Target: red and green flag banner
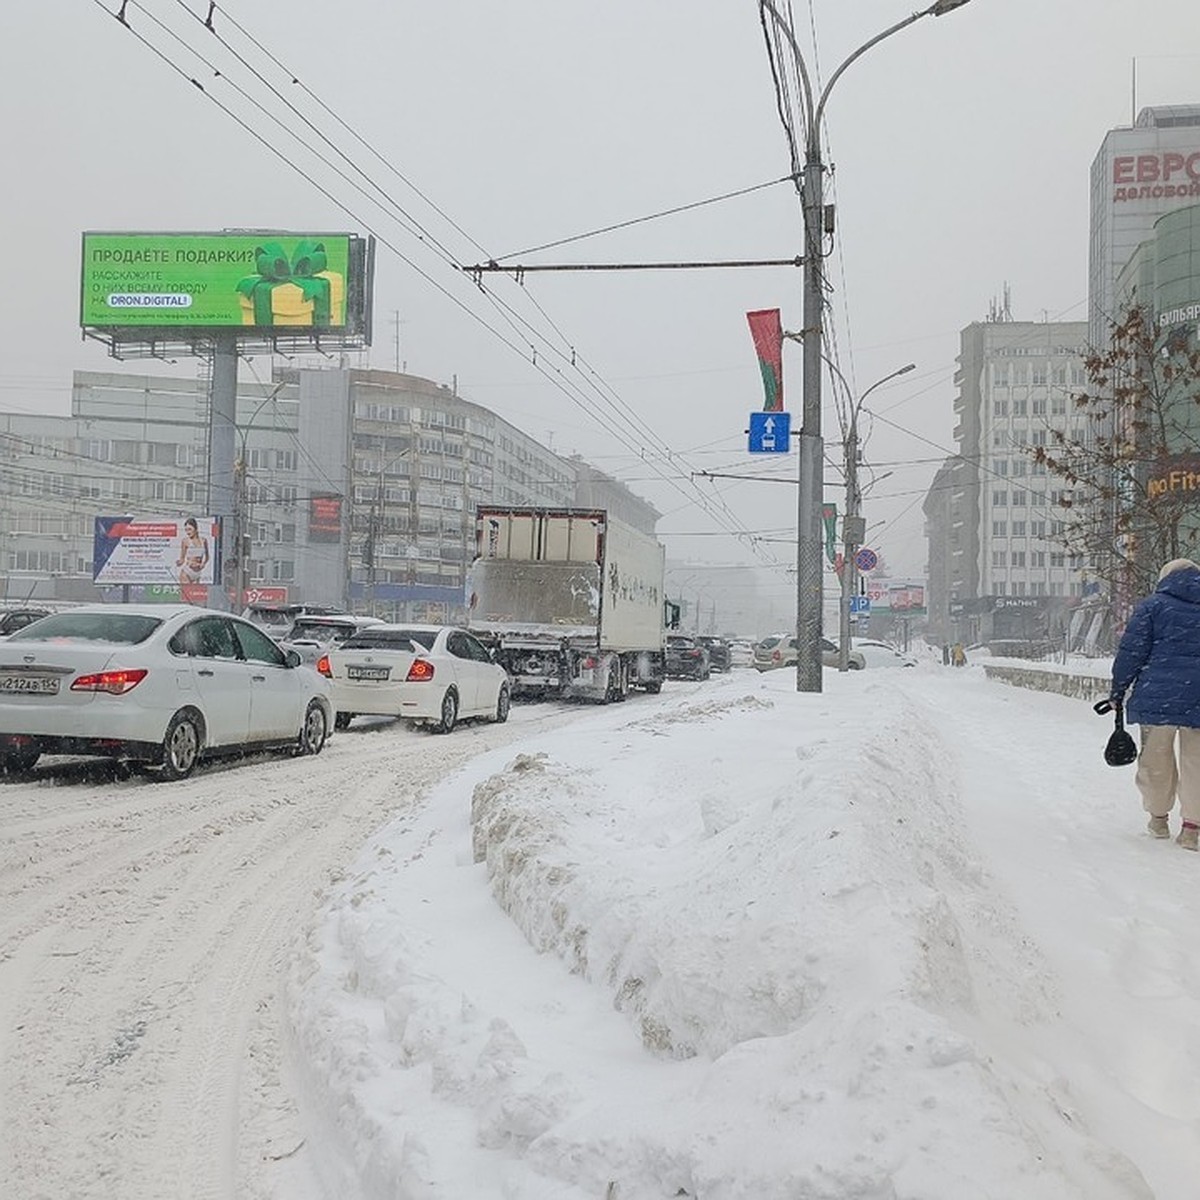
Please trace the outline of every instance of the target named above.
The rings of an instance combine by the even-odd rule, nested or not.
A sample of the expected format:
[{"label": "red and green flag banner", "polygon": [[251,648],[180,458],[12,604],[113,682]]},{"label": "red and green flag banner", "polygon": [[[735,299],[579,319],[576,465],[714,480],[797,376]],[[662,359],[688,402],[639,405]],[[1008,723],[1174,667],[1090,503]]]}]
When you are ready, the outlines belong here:
[{"label": "red and green flag banner", "polygon": [[763,412],[783,412],[782,331],[780,309],[750,311],[746,314],[759,363],[763,381],[765,398]]},{"label": "red and green flag banner", "polygon": [[837,509],[836,504],[825,502],[822,507],[822,519],[825,537],[825,549],[827,557],[837,570],[840,578],[841,571],[837,561],[842,556],[836,553],[836,543]]}]

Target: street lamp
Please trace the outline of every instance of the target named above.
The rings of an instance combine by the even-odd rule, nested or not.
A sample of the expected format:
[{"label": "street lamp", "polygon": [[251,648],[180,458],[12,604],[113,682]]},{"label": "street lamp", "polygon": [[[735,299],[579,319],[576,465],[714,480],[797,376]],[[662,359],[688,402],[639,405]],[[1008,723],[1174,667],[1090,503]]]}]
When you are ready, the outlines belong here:
[{"label": "street lamp", "polygon": [[845,513],[843,519],[843,553],[842,586],[839,610],[839,671],[848,671],[851,645],[851,603],[857,589],[857,552],[865,540],[865,522],[861,514],[862,493],[858,484],[858,420],[867,396],[883,384],[916,368],[913,362],[893,371],[868,387],[856,401],[849,401],[850,391],[843,374],[831,363],[827,363],[838,375],[846,389],[848,410],[844,440]]},{"label": "street lamp", "polygon": [[798,651],[796,675],[797,691],[822,691],[821,628],[822,604],[822,468],[823,458],[821,384],[823,295],[824,279],[822,246],[825,227],[820,129],[830,91],[847,68],[870,48],[925,16],[941,16],[969,0],[942,0],[892,25],[859,47],[833,72],[815,103],[808,69],[791,28],[771,0],[760,0],[760,11],[769,15],[789,43],[800,76],[806,143],[801,200],[805,235],[804,254],[802,424],[799,436],[796,623]]},{"label": "street lamp", "polygon": [[384,442],[380,447],[381,454],[375,500],[372,504],[366,543],[369,553],[364,555],[367,560],[365,564],[368,570],[368,581],[371,615],[375,617],[377,610],[377,575],[381,536],[385,531],[385,474],[389,469],[409,455],[413,448],[411,444],[390,460],[385,461],[383,457]]}]

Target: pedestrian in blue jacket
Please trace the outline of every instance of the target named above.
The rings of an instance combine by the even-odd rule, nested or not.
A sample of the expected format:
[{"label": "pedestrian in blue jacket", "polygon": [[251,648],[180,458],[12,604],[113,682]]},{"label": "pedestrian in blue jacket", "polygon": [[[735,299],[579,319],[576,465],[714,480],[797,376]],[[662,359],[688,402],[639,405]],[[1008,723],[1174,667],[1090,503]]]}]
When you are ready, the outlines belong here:
[{"label": "pedestrian in blue jacket", "polygon": [[1140,748],[1136,781],[1148,818],[1148,830],[1154,837],[1169,838],[1168,816],[1178,798],[1183,823],[1176,841],[1182,848],[1197,851],[1200,832],[1200,565],[1189,559],[1175,559],[1163,565],[1155,592],[1136,606],[1123,633],[1113,665],[1110,700],[1124,701],[1127,721],[1140,725]]}]

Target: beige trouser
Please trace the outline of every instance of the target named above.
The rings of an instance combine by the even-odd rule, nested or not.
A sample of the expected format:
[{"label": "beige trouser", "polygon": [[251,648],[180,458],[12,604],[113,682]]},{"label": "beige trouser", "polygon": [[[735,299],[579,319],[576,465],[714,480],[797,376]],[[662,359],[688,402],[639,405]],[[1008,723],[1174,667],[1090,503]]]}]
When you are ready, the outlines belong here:
[{"label": "beige trouser", "polygon": [[[1168,816],[1178,796],[1182,820],[1200,825],[1200,729],[1160,725],[1140,725],[1141,744],[1136,777],[1136,784],[1142,796],[1144,810],[1155,816]],[[1174,747],[1178,736],[1178,764]]]}]

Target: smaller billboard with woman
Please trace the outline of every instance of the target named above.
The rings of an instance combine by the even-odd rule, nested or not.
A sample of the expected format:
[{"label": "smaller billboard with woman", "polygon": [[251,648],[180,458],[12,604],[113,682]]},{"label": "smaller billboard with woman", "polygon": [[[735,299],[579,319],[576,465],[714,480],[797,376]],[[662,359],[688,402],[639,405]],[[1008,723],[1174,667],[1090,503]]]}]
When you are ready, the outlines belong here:
[{"label": "smaller billboard with woman", "polygon": [[212,585],[220,582],[219,565],[220,521],[213,516],[96,516],[95,521],[93,555],[93,581],[98,584],[173,584],[182,588],[197,585]]}]

